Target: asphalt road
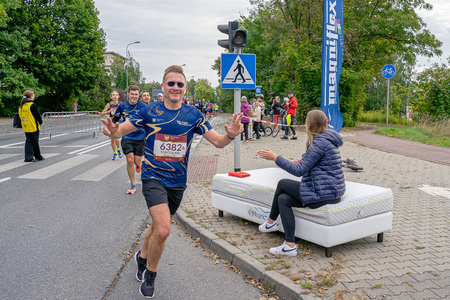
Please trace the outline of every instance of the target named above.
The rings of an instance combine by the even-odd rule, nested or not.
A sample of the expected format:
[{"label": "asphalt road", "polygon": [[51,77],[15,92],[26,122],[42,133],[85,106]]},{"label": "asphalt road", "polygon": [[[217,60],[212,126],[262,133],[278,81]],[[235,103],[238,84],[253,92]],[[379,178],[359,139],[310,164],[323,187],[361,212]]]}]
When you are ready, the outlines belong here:
[{"label": "asphalt road", "polygon": [[[90,133],[59,136],[54,135],[50,141],[41,135],[41,150],[46,160],[34,163],[23,163],[23,133],[15,130],[2,130],[0,136],[0,247],[0,299],[142,299],[138,292],[139,284],[135,278],[136,267],[133,258],[129,259],[135,249],[140,249],[139,239],[150,220],[138,183],[138,191],[133,195],[126,195],[129,183],[125,168],[125,158],[112,162],[109,140],[101,134],[95,140]],[[158,270],[155,299],[257,299],[264,298],[260,289],[246,282],[248,278],[232,270],[225,264],[199,246],[174,224]]]}]

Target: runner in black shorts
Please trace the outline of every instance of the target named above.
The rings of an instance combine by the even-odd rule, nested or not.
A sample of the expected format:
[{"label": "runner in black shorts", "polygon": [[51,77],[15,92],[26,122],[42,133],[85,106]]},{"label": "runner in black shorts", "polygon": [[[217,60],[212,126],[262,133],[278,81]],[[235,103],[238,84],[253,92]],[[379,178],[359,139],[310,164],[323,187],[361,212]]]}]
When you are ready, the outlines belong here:
[{"label": "runner in black shorts", "polygon": [[143,186],[142,191],[144,196],[146,200],[147,206],[149,208],[163,203],[168,204],[171,216],[173,216],[176,212],[180,205],[186,186],[178,187],[170,187],[172,188],[164,187],[158,180],[152,179],[143,179]]},{"label": "runner in black shorts", "polygon": [[131,153],[132,153],[136,156],[140,157],[144,156],[145,144],[145,140],[139,140],[121,139],[121,144],[123,151],[124,154],[127,155]]},{"label": "runner in black shorts", "polygon": [[[123,136],[121,143],[123,152],[126,156],[127,162],[127,171],[131,185],[127,192],[129,194],[134,194],[136,190],[135,173],[135,168],[137,173],[141,173],[141,168],[142,156],[144,155],[145,143],[145,132],[143,129],[139,128]],[[138,112],[142,108],[147,104],[139,100],[139,87],[132,85],[128,87],[128,99],[119,105],[111,122],[114,123],[121,119],[124,120],[128,120]]]},{"label": "runner in black shorts", "polygon": [[164,100],[148,104],[129,120],[120,124],[104,121],[103,134],[115,138],[119,138],[137,129],[144,128],[146,141],[145,152],[145,158],[142,164],[142,172],[143,192],[152,220],[151,226],[147,229],[141,251],[135,252],[135,259],[137,266],[136,279],[141,281],[140,292],[144,297],[151,298],[154,294],[154,286],[158,265],[164,249],[166,241],[171,231],[171,219],[180,205],[187,182],[187,170],[190,151],[194,134],[199,134],[218,148],[222,148],[229,144],[242,132],[243,128],[240,122],[241,114],[234,115],[230,126],[224,125],[226,134],[218,134],[209,123],[199,110],[183,103],[182,100],[186,91],[186,78],[181,67],[175,65],[166,69],[161,87],[164,92]]}]

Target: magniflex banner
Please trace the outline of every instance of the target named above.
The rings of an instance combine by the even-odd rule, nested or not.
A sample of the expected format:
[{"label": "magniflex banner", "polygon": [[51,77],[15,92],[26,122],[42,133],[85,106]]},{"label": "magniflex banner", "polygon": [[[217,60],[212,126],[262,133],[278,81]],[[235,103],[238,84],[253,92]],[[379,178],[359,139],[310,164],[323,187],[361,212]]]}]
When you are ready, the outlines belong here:
[{"label": "magniflex banner", "polygon": [[344,0],[324,0],[323,11],[323,27],[322,50],[322,73],[321,96],[321,108],[327,116],[329,120],[329,127],[338,132],[341,130],[343,123],[343,118],[340,112],[339,105],[339,92],[338,88],[341,73],[343,53],[344,33]]}]

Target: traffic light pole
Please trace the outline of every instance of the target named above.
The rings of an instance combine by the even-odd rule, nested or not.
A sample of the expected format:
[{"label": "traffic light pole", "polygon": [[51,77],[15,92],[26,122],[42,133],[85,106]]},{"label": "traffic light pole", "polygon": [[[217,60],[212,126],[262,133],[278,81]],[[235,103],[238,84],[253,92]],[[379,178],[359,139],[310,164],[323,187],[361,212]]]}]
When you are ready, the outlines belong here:
[{"label": "traffic light pole", "polygon": [[[234,142],[234,171],[236,172],[240,172],[241,170],[241,145],[240,141],[241,139],[241,135],[239,135],[235,137]],[[240,113],[241,105],[241,89],[234,89],[234,114],[236,114]],[[240,54],[241,50],[235,48],[234,51],[235,54]]]},{"label": "traffic light pole", "polygon": [[[247,35],[245,30],[239,29],[239,23],[236,21],[231,21],[226,24],[222,24],[217,27],[219,31],[223,33],[228,35],[228,39],[224,39],[218,40],[218,45],[229,50],[230,52],[234,51],[234,54],[241,54],[241,48],[245,48],[247,45]],[[241,172],[241,165],[240,140],[241,136],[239,135],[234,138],[234,168],[235,172]],[[234,89],[234,114],[240,113],[241,103],[241,89]]]}]

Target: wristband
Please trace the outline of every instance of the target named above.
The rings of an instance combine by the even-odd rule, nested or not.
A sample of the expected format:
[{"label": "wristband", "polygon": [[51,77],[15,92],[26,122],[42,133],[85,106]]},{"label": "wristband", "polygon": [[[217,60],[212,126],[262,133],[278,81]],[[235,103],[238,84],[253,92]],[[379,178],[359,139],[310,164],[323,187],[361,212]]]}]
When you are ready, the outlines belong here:
[{"label": "wristband", "polygon": [[226,134],[228,139],[233,140],[235,139],[233,138],[232,138],[227,134],[229,133]]}]

